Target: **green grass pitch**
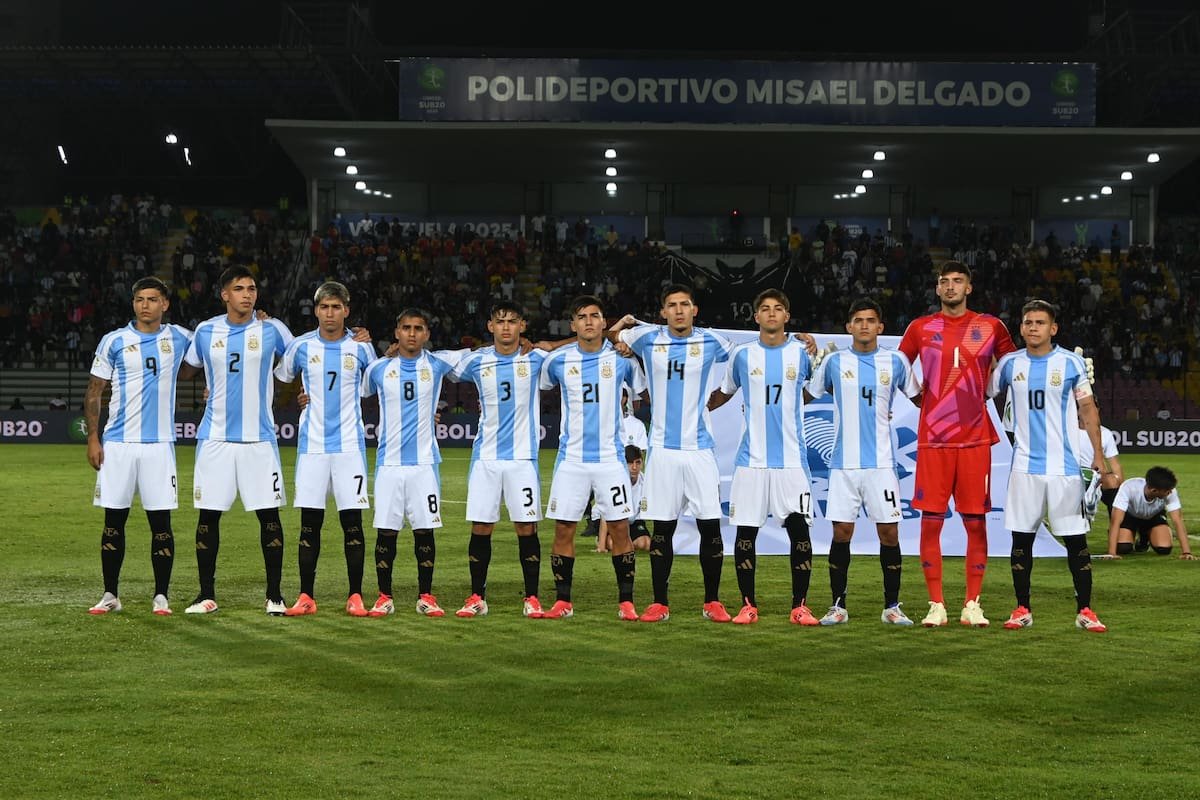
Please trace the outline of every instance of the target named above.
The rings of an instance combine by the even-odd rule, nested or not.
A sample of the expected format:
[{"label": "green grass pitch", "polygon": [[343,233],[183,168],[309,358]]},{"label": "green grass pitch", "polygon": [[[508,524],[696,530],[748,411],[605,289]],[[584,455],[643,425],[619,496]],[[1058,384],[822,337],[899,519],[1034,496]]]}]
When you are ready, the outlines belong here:
[{"label": "green grass pitch", "polygon": [[[574,619],[560,622],[522,619],[515,540],[507,522],[498,527],[489,588],[490,617],[473,620],[419,618],[411,609],[416,573],[404,533],[396,569],[397,615],[382,619],[352,619],[341,613],[345,577],[336,514],[328,513],[317,590],[321,611],[314,618],[270,619],[262,611],[262,569],[255,518],[237,509],[224,516],[218,578],[219,615],[196,618],[181,613],[196,591],[190,482],[193,449],[178,449],[183,506],[173,517],[178,546],[169,619],[150,615],[151,578],[145,520],[139,509],[129,519],[121,614],[94,619],[84,612],[101,594],[98,542],[103,512],[90,506],[93,477],[82,446],[4,446],[0,487],[4,512],[0,548],[0,797],[243,798],[705,798],[840,797],[1191,798],[1200,794],[1195,735],[1200,564],[1146,555],[1095,564],[1095,607],[1111,631],[1097,636],[1075,630],[1069,573],[1060,559],[1038,560],[1032,582],[1036,627],[1012,633],[999,626],[1013,605],[1007,559],[993,559],[983,589],[991,629],[887,629],[877,621],[880,579],[877,559],[856,556],[850,578],[851,624],[837,629],[800,629],[787,624],[787,568],[783,558],[760,558],[761,622],[748,630],[703,622],[699,569],[693,557],[676,558],[671,622],[655,627],[617,622],[611,562],[580,538]],[[438,535],[437,595],[452,613],[469,591],[463,507],[467,450],[448,450],[442,472],[446,526]],[[1200,455],[1170,462],[1180,475],[1185,515],[1194,531],[1200,514]],[[924,615],[924,588],[916,559],[906,556],[902,596],[912,617]],[[286,509],[285,597],[295,599],[297,511]],[[824,557],[814,560],[813,606],[823,608],[828,584]],[[947,559],[947,594],[962,597],[962,560]],[[648,560],[638,563],[638,606],[650,597]],[[1126,474],[1140,474],[1159,457],[1125,456]],[[731,563],[726,565],[723,595],[731,605],[737,591]],[[542,568],[542,599],[554,597],[548,567]],[[544,453],[543,480],[548,484],[553,454]],[[291,477],[294,451],[284,450],[285,472]],[[370,603],[374,578],[369,562],[365,582]],[[1092,551],[1105,547],[1097,525]],[[543,526],[544,555],[552,538]]]}]

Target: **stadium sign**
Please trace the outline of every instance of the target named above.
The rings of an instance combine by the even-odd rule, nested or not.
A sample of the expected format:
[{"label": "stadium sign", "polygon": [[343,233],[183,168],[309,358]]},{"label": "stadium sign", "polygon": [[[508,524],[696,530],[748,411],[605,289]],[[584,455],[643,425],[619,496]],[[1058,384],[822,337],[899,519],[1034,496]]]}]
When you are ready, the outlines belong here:
[{"label": "stadium sign", "polygon": [[1123,453],[1194,454],[1200,451],[1200,421],[1190,420],[1181,421],[1177,420],[1123,420],[1107,421],[1103,423],[1112,430],[1117,440],[1118,449]]},{"label": "stadium sign", "polygon": [[885,125],[967,125],[1094,126],[1096,117],[1096,67],[1090,63],[937,63],[891,62],[665,61],[555,59],[448,59],[416,58],[399,61],[399,119],[410,121],[509,121],[755,123]]}]

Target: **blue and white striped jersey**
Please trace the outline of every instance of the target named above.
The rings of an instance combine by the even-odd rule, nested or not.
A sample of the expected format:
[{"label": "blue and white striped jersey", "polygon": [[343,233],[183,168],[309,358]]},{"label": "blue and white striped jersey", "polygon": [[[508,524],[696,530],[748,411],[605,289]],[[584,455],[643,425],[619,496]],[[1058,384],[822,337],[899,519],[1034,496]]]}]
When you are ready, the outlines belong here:
[{"label": "blue and white striped jersey", "polygon": [[451,381],[472,381],[478,390],[481,412],[477,434],[473,445],[472,460],[533,460],[537,458],[540,441],[540,410],[538,381],[547,352],[535,349],[527,354],[500,355],[490,346],[474,351],[462,360],[450,376]]},{"label": "blue and white striped jersey", "polygon": [[830,467],[836,469],[892,469],[895,465],[891,419],[892,404],[897,392],[913,398],[920,390],[907,357],[899,351],[886,348],[877,348],[869,354],[847,349],[828,354],[809,382],[809,393],[814,399],[829,393],[833,399],[835,439]]},{"label": "blue and white striped jersey", "polygon": [[553,351],[545,360],[540,382],[541,389],[551,389],[557,385],[561,387],[561,424],[558,460],[585,463],[616,461],[624,463],[624,452],[621,399],[622,386],[628,386],[635,397],[645,390],[645,376],[635,359],[622,357],[607,340],[597,353],[582,352],[575,343]]},{"label": "blue and white striped jersey", "polygon": [[680,450],[712,449],[714,445],[711,433],[711,424],[706,406],[713,375],[713,364],[728,360],[732,345],[728,340],[713,331],[696,327],[688,337],[674,337],[664,325],[639,324],[620,332],[620,337],[642,360],[649,385],[651,412],[650,450],[658,447]]},{"label": "blue and white striped jersey", "polygon": [[439,464],[441,457],[434,429],[434,421],[443,378],[454,370],[470,350],[424,352],[414,358],[396,357],[378,359],[367,368],[364,396],[378,394],[380,410],[376,467]]},{"label": "blue and white striped jersey", "polygon": [[1014,472],[1038,475],[1079,475],[1081,466],[1078,456],[1078,431],[1077,398],[1091,396],[1092,390],[1087,378],[1083,358],[1056,345],[1048,354],[1041,356],[1030,355],[1027,350],[1020,350],[1004,356],[993,371],[988,388],[989,397],[1002,396],[1011,390],[1015,439],[1012,466]]},{"label": "blue and white striped jersey", "polygon": [[377,358],[371,344],[353,341],[353,335],[347,330],[337,342],[321,338],[319,330],[313,330],[293,339],[275,370],[275,377],[288,384],[299,375],[310,402],[300,414],[297,448],[298,454],[323,454],[365,451],[364,426],[361,409],[363,379],[367,366]]},{"label": "blue and white striped jersey", "polygon": [[165,324],[154,334],[141,333],[131,321],[127,326],[107,333],[98,344],[90,374],[111,383],[111,397],[108,409],[108,418],[101,439],[105,442],[158,443],[175,441],[175,410],[178,373],[192,337],[191,331],[178,325]]},{"label": "blue and white striped jersey", "polygon": [[790,337],[780,346],[766,346],[758,339],[738,345],[732,351],[729,365],[720,389],[725,395],[736,395],[740,388],[744,414],[744,430],[735,461],[736,466],[760,468],[807,468],[807,456],[804,435],[804,403],[803,388],[811,373],[811,362],[804,343]]},{"label": "blue and white striped jersey", "polygon": [[185,357],[186,363],[204,370],[209,397],[196,439],[245,443],[276,440],[272,404],[274,393],[273,369],[275,358],[283,355],[293,338],[289,330],[277,319],[259,320],[255,318],[244,324],[232,324],[224,314],[200,323]]}]

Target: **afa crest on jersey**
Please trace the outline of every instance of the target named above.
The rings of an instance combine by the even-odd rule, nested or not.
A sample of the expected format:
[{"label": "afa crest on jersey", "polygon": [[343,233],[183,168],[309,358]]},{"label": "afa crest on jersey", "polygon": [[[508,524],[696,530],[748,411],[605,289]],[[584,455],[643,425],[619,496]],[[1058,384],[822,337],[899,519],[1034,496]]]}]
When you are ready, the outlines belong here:
[{"label": "afa crest on jersey", "polygon": [[795,364],[789,364],[786,369],[785,374],[785,378],[790,381],[796,380],[798,372]]},{"label": "afa crest on jersey", "polygon": [[879,374],[879,380],[880,384],[884,386],[888,386],[891,380],[890,375],[887,371],[881,371]]},{"label": "afa crest on jersey", "polygon": [[352,355],[346,354],[343,359],[343,369],[349,371],[354,370],[356,366],[356,360]]},{"label": "afa crest on jersey", "polygon": [[701,348],[699,344],[690,344],[688,351],[688,355],[691,357],[699,357],[701,354]]},{"label": "afa crest on jersey", "polygon": [[522,362],[517,365],[516,372],[517,376],[521,378],[526,378],[529,374],[528,364]]},{"label": "afa crest on jersey", "polygon": [[611,363],[604,363],[601,368],[600,373],[601,377],[605,379],[609,379],[613,377],[614,372],[613,367]]},{"label": "afa crest on jersey", "polygon": [[1054,387],[1058,387],[1062,385],[1062,374],[1060,370],[1054,370],[1051,375],[1050,380],[1050,385]]},{"label": "afa crest on jersey", "polygon": [[253,351],[257,351],[260,346],[259,337],[253,334],[247,337],[247,346],[248,350]]},{"label": "afa crest on jersey", "polygon": [[431,371],[427,368],[421,368],[419,372],[419,379],[423,382],[427,382],[431,381]]},{"label": "afa crest on jersey", "polygon": [[172,353],[172,347],[171,342],[167,339],[161,339],[160,342],[160,351],[165,354],[169,354]]}]

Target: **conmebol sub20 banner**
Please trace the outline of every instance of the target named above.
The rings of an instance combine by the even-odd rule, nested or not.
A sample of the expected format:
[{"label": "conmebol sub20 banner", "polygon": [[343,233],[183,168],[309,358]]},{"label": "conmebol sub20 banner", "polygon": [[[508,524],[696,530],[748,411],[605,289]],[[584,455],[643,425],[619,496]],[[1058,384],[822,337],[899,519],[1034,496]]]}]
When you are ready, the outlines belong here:
[{"label": "conmebol sub20 banner", "polygon": [[552,59],[460,59],[414,58],[399,61],[399,119],[417,121],[523,121],[752,123],[896,125],[965,125],[1094,126],[1096,110],[1096,76],[1094,63],[933,63],[893,62],[659,61]]},{"label": "conmebol sub20 banner", "polygon": [[[834,411],[828,395],[805,406],[805,430],[811,486],[816,513],[812,529],[813,552],[827,555],[832,538],[832,523],[824,518],[829,482],[829,467],[834,445]],[[898,396],[893,407],[893,445],[896,453],[902,511],[899,532],[901,551],[908,556],[919,553],[920,512],[912,508],[919,411],[906,397]],[[739,394],[711,414],[721,485],[722,510],[727,513],[729,490],[743,424],[742,406]],[[991,488],[993,511],[987,515],[989,556],[1005,556],[1010,553],[1011,535],[1004,527],[1003,514],[1012,452],[1008,439],[1002,435],[992,450]],[[789,543],[780,521],[770,516],[758,535],[757,548],[759,554],[788,554]],[[966,536],[960,517],[955,513],[946,521],[942,536],[943,555],[965,556]],[[850,549],[857,554],[878,554],[878,539],[874,523],[860,515]],[[699,539],[693,518],[682,518],[675,537],[676,553],[698,554]],[[1043,526],[1035,542],[1035,556],[1064,556],[1065,551]],[[841,349],[852,345],[849,334],[814,334],[823,348],[831,340]],[[758,331],[722,330],[718,331],[736,344],[756,338]],[[722,518],[722,530],[726,554],[731,554],[737,529]],[[880,336],[880,346],[898,348],[900,336]],[[713,387],[720,384],[726,364],[714,365]],[[996,431],[1003,430],[993,403],[987,403]],[[653,469],[652,458],[647,468]]]}]

